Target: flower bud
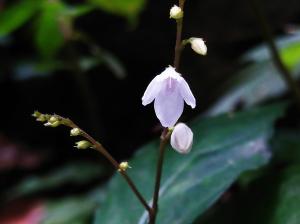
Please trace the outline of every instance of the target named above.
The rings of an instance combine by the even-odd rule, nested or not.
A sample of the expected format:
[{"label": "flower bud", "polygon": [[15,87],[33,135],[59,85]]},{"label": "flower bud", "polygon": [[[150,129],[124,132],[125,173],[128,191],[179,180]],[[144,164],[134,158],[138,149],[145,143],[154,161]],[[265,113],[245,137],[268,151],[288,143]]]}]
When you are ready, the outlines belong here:
[{"label": "flower bud", "polygon": [[207,47],[203,39],[201,38],[190,38],[189,41],[191,44],[191,48],[197,53],[202,55],[206,55],[207,53]]},{"label": "flower bud", "polygon": [[130,167],[128,162],[122,162],[119,164],[119,168],[118,171],[125,171],[129,168],[132,168]]},{"label": "flower bud", "polygon": [[51,116],[48,121],[51,123],[54,123],[58,121],[58,118],[54,116]]},{"label": "flower bud", "polygon": [[43,114],[42,114],[38,117],[37,117],[36,121],[42,122],[46,122],[47,121],[47,117]]},{"label": "flower bud", "polygon": [[41,116],[43,114],[38,111],[33,111],[35,112],[31,115],[36,118],[37,118]]},{"label": "flower bud", "polygon": [[79,141],[74,144],[77,144],[73,147],[80,149],[86,149],[92,146],[92,144],[88,141],[84,140],[80,140],[82,141]]},{"label": "flower bud", "polygon": [[48,121],[48,122],[44,124],[44,126],[49,127],[53,127],[54,128],[59,126],[60,124],[61,126],[61,122],[57,120],[57,121],[52,122]]},{"label": "flower bud", "polygon": [[174,5],[170,10],[170,18],[177,19],[181,19],[183,16],[183,12],[181,8],[176,5]]},{"label": "flower bud", "polygon": [[71,128],[70,135],[71,136],[77,136],[81,134],[81,130],[78,128],[73,128],[72,130]]},{"label": "flower bud", "polygon": [[36,121],[42,122],[46,122],[47,121],[47,117],[43,114],[38,111],[33,111],[35,112],[31,115],[36,118]]},{"label": "flower bud", "polygon": [[182,123],[178,123],[175,127],[171,135],[171,146],[178,152],[184,154],[186,154],[190,152],[193,142],[193,133],[192,131],[186,124]]}]

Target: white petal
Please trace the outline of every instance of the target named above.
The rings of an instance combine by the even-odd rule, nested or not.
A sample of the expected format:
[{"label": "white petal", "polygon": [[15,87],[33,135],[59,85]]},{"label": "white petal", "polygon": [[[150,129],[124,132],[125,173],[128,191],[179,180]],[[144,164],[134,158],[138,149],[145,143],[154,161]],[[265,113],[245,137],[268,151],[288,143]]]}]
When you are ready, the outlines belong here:
[{"label": "white petal", "polygon": [[158,74],[149,84],[145,91],[145,92],[142,98],[142,103],[144,106],[152,102],[159,92],[160,92],[161,88],[161,83],[163,83],[159,80],[160,78],[160,76]]},{"label": "white petal", "polygon": [[182,80],[180,80],[179,85],[179,90],[181,95],[185,102],[193,108],[195,108],[196,104],[196,101],[193,95],[189,86],[186,81],[182,78]]},{"label": "white petal", "polygon": [[155,99],[154,103],[154,107],[156,115],[164,127],[173,127],[181,115],[183,111],[184,106],[184,102],[178,90],[178,88],[174,88],[173,91],[168,91],[168,89],[164,86],[160,93],[159,93]]}]

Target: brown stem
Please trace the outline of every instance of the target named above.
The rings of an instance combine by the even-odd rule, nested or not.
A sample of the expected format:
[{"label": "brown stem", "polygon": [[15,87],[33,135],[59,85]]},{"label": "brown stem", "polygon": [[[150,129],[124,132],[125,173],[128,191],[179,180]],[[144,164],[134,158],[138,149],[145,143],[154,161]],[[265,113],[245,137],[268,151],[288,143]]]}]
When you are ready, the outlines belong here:
[{"label": "brown stem", "polygon": [[[175,47],[174,64],[174,68],[177,69],[179,68],[180,61],[181,57],[182,47],[182,36],[183,22],[183,18],[176,20],[177,25],[176,40]],[[184,7],[185,0],[179,0],[179,6],[183,11]]]},{"label": "brown stem", "polygon": [[149,216],[152,216],[152,209],[148,204],[133,182],[126,172],[125,170],[121,170],[119,166],[119,164],[101,144],[92,137],[89,134],[82,130],[80,128],[79,126],[69,119],[64,118],[60,116],[56,115],[60,120],[64,121],[64,125],[65,125],[71,128],[77,128],[81,130],[81,137],[82,136],[88,140],[92,144],[94,149],[99,152],[114,166],[116,170],[120,172],[120,173],[124,178],[133,192],[137,197],[141,203],[149,213]]},{"label": "brown stem", "polygon": [[[171,133],[168,129],[169,128],[165,128],[162,133],[160,141],[159,152],[156,174],[155,185],[153,197],[153,201],[152,208],[153,213],[148,213],[150,214],[149,219],[149,223],[151,224],[155,224],[158,211],[158,205],[159,195],[160,185],[163,167],[165,149],[170,137]],[[177,24],[176,41],[175,47],[174,66],[175,69],[178,70],[180,62],[182,49],[182,34],[183,22],[183,18],[176,20]],[[184,7],[185,0],[179,0],[179,6],[183,11]]]},{"label": "brown stem", "polygon": [[264,14],[258,1],[256,0],[248,0],[256,17],[258,21],[263,35],[266,42],[267,42],[270,52],[272,56],[272,59],[282,77],[282,78],[286,83],[293,95],[299,109],[300,111],[300,91],[298,87],[297,83],[293,78],[290,72],[283,62],[281,58],[278,50],[274,41],[270,27]]},{"label": "brown stem", "polygon": [[153,196],[153,204],[152,206],[153,214],[154,215],[150,216],[150,224],[154,224],[155,222],[158,209],[158,205],[159,193],[161,179],[162,173],[163,164],[164,158],[164,152],[167,144],[170,137],[170,133],[172,133],[168,131],[168,128],[165,128],[163,132],[162,132],[159,149],[159,155],[157,165],[156,173],[155,188]]}]

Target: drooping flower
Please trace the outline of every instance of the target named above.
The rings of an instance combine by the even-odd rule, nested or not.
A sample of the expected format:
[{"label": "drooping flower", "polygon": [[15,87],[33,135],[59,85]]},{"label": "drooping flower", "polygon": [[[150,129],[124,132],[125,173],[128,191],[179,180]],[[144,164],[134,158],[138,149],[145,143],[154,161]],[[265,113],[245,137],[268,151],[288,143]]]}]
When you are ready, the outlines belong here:
[{"label": "drooping flower", "polygon": [[178,123],[175,127],[171,135],[171,146],[178,152],[184,154],[186,154],[190,152],[193,142],[193,133],[192,131],[186,124],[182,123]]},{"label": "drooping flower", "polygon": [[168,66],[161,74],[156,76],[150,83],[147,88],[142,98],[142,103],[144,106],[150,103],[154,100],[154,107],[156,115],[164,127],[171,127],[175,125],[181,115],[183,111],[184,105],[184,101],[194,109],[196,105],[196,101],[187,83],[181,75],[171,66]]}]

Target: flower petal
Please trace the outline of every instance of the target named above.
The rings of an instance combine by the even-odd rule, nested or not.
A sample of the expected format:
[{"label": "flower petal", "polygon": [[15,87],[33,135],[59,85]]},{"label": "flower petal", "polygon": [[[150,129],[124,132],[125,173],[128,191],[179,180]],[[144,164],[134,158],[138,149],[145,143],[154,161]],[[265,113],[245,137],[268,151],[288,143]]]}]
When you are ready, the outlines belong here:
[{"label": "flower petal", "polygon": [[152,102],[159,92],[160,92],[161,88],[161,84],[160,77],[158,74],[149,84],[145,91],[145,92],[142,98],[142,103],[144,106]]},{"label": "flower petal", "polygon": [[182,97],[187,104],[193,108],[195,108],[196,104],[196,101],[193,95],[189,86],[186,81],[182,78],[179,83],[179,90]]},{"label": "flower petal", "polygon": [[156,115],[164,127],[170,127],[174,126],[176,122],[177,122],[183,111],[184,106],[184,102],[178,90],[178,88],[175,88],[174,91],[169,91],[165,89],[164,89],[159,93],[155,99],[154,103],[154,107]]}]

